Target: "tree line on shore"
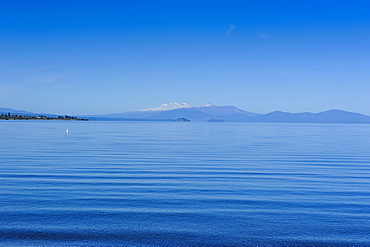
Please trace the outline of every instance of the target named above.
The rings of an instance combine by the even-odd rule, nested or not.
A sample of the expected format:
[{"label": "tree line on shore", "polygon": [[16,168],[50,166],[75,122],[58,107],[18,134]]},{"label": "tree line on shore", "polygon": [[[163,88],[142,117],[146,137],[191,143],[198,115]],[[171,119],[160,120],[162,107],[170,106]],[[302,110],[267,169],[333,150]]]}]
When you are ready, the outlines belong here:
[{"label": "tree line on shore", "polygon": [[78,118],[74,116],[67,116],[69,115],[53,117],[49,116],[40,115],[36,116],[20,115],[8,113],[6,114],[2,113],[0,116],[0,120],[67,120],[84,121],[88,121],[88,119]]}]

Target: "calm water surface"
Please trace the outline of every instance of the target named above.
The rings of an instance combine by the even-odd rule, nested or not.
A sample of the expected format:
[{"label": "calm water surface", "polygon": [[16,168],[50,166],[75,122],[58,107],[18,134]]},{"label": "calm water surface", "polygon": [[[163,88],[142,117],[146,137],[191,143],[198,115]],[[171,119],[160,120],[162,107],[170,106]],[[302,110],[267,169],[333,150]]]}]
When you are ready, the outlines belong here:
[{"label": "calm water surface", "polygon": [[12,121],[0,121],[0,245],[5,246],[326,246],[370,246],[370,125],[351,124],[282,124],[236,123],[119,122]]}]

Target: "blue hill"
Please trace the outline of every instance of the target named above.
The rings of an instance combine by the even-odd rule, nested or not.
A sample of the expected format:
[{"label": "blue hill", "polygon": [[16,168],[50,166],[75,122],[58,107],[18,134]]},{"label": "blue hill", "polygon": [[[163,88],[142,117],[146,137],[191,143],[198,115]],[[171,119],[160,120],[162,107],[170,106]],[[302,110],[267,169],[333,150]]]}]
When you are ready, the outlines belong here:
[{"label": "blue hill", "polygon": [[256,116],[246,121],[255,122],[270,122],[293,123],[370,123],[370,116],[365,115],[357,113],[350,112],[339,110],[331,110],[318,113],[308,113],[310,112],[302,113],[290,113],[278,111],[273,112],[266,114]]},{"label": "blue hill", "polygon": [[216,116],[228,116],[238,114],[246,116],[256,116],[261,114],[245,111],[240,109],[234,106],[218,106],[213,105],[209,106],[197,107],[190,108],[199,111]]},{"label": "blue hill", "polygon": [[17,110],[9,108],[0,108],[0,114],[8,114],[6,113],[21,115],[38,115],[37,113],[27,112],[29,111]]},{"label": "blue hill", "polygon": [[214,115],[209,114],[196,110],[192,108],[182,108],[178,109],[167,111],[162,112],[148,118],[153,119],[169,119],[186,118],[192,120],[197,120],[202,119],[206,120],[211,119],[215,117]]}]

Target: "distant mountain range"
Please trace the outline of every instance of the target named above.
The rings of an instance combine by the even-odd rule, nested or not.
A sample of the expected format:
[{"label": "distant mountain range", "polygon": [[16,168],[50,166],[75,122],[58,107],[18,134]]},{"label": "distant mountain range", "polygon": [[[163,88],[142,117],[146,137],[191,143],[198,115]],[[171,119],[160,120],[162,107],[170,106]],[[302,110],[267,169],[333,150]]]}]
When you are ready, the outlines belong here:
[{"label": "distant mountain range", "polygon": [[9,113],[13,115],[28,116],[43,116],[52,117],[56,117],[59,116],[55,114],[41,113],[37,113],[21,110],[17,110],[9,108],[0,108],[0,114],[7,114]]},{"label": "distant mountain range", "polygon": [[[100,115],[80,116],[94,120],[139,121],[171,121],[187,119],[191,121],[206,122],[260,122],[283,123],[370,123],[370,116],[361,114],[339,110],[331,110],[318,113],[292,113],[277,111],[265,114],[261,114],[245,111],[233,106],[216,106],[210,103],[207,103],[200,107],[194,107],[184,103],[171,103],[169,104],[164,104],[159,107],[153,108],[149,108],[137,111],[129,112]],[[7,114],[7,113],[23,115],[42,115],[40,114],[7,108],[0,108],[0,114]],[[51,116],[51,114],[46,114]]]},{"label": "distant mountain range", "polygon": [[370,116],[361,114],[339,110],[331,110],[318,113],[292,113],[277,111],[265,114],[254,113],[242,110],[234,106],[216,106],[210,103],[207,103],[200,107],[194,107],[184,103],[171,103],[169,104],[164,104],[156,108],[150,108],[132,112],[109,114],[104,115],[86,116],[91,119],[102,120],[120,120],[133,121],[137,120],[146,121],[171,121],[182,118],[188,119],[192,121],[215,122],[261,122],[284,123],[370,123]]},{"label": "distant mountain range", "polygon": [[22,115],[34,115],[36,114],[31,112],[20,110],[16,110],[9,108],[0,108],[0,114],[6,114],[8,113]]}]

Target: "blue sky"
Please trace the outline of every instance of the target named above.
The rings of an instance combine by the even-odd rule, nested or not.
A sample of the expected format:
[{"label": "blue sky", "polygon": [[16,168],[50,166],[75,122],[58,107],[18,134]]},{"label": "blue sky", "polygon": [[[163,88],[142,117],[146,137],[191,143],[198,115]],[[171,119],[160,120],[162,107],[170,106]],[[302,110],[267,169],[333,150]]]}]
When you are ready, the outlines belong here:
[{"label": "blue sky", "polygon": [[290,0],[282,1],[247,0],[243,1],[223,0],[120,1],[116,0],[0,0],[0,106],[23,110],[61,114],[93,114],[123,112],[158,106],[164,103],[183,102],[196,106],[209,102],[219,105],[233,105],[248,111],[265,113],[277,110],[293,112],[317,112],[333,109],[341,109],[370,115],[370,1],[364,0],[342,1]]}]

